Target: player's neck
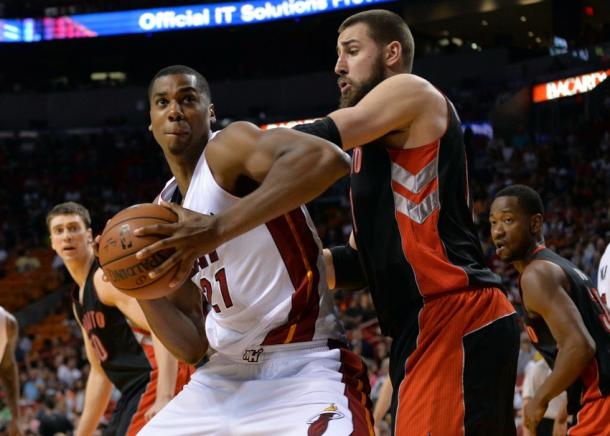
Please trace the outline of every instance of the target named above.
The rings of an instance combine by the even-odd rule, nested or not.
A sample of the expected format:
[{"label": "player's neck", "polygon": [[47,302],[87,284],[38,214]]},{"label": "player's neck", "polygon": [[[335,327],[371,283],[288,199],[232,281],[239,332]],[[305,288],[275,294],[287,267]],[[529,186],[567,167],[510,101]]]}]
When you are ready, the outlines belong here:
[{"label": "player's neck", "polygon": [[537,242],[529,248],[526,253],[525,256],[520,259],[513,262],[513,265],[517,271],[521,274],[528,264],[532,261],[535,254],[544,248],[544,242]]},{"label": "player's neck", "polygon": [[189,185],[202,153],[203,153],[204,145],[202,147],[187,151],[184,155],[174,156],[170,159],[167,159],[171,171],[176,180],[179,189],[184,199],[189,186]]},{"label": "player's neck", "polygon": [[65,261],[65,265],[72,278],[80,288],[83,288],[89,274],[90,269],[95,257],[92,249],[87,251],[87,257],[79,259],[75,259],[71,261]]}]

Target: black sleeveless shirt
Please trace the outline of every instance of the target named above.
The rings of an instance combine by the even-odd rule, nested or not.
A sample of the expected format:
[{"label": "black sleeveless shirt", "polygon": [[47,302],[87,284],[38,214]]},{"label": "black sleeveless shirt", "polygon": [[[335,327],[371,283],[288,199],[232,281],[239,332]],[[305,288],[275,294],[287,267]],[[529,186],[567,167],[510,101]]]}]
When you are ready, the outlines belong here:
[{"label": "black sleeveless shirt", "polygon": [[[541,245],[533,255],[532,260],[544,260],[555,264],[561,268],[567,276],[570,286],[568,293],[578,310],[589,333],[595,342],[596,346],[596,353],[594,358],[574,385],[568,389],[570,409],[573,413],[582,401],[586,401],[610,394],[610,314],[601,299],[590,278],[569,261]],[[557,344],[548,326],[542,317],[525,312],[523,316],[528,334],[536,349],[540,352],[551,368],[553,369],[557,352]]]},{"label": "black sleeveless shirt", "polygon": [[142,346],[142,341],[150,340],[150,335],[133,329],[121,311],[114,307],[104,305],[99,299],[94,286],[94,275],[99,266],[94,262],[88,275],[83,293],[83,303],[79,303],[79,287],[75,286],[72,297],[73,301],[73,308],[79,322],[84,329],[105,373],[113,384],[123,393],[132,387],[140,384],[149,376],[152,369],[151,365]]},{"label": "black sleeveless shirt", "polygon": [[448,99],[448,125],[442,137],[432,143],[409,149],[395,149],[386,147],[382,139],[354,150],[351,179],[351,198],[354,235],[378,315],[383,334],[396,338],[401,331],[413,329],[417,322],[417,316],[425,298],[461,290],[491,287],[502,288],[500,278],[486,267],[471,208],[465,150],[460,122]]}]

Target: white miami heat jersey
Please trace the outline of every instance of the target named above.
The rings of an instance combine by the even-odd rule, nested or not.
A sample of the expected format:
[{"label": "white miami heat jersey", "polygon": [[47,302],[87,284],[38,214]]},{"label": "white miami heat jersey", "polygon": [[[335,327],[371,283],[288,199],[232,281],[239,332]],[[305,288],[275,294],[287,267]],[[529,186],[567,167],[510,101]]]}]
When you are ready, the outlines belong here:
[{"label": "white miami heat jersey", "polygon": [[[212,309],[206,319],[206,334],[211,347],[220,353],[242,360],[258,361],[257,355],[263,352],[276,350],[278,345],[285,344],[281,349],[298,347],[304,343],[317,342],[327,343],[329,339],[344,341],[343,331],[337,316],[332,296],[328,290],[321,244],[306,208],[302,206],[289,213],[257,227],[221,245],[217,249],[198,260],[198,273],[191,279],[199,286]],[[207,163],[204,152],[200,157],[182,205],[186,208],[207,215],[217,214],[240,200],[217,185]],[[177,186],[173,178],[167,183],[160,196],[164,200],[169,202]]]},{"label": "white miami heat jersey", "polygon": [[598,280],[597,285],[598,291],[603,300],[610,309],[610,244],[608,244],[605,251],[600,260],[598,271]]},{"label": "white miami heat jersey", "polygon": [[0,362],[2,361],[8,343],[7,314],[6,310],[0,305]]}]

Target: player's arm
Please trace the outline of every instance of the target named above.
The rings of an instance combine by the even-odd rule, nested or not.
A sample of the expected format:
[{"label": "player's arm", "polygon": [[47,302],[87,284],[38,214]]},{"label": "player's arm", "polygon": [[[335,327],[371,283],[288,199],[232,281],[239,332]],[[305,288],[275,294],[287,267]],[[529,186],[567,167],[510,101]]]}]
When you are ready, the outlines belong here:
[{"label": "player's arm", "polygon": [[248,178],[258,184],[258,188],[235,204],[217,216],[220,233],[225,241],[292,210],[313,199],[329,187],[339,178],[348,174],[350,169],[350,157],[333,144],[318,138],[288,129],[281,128],[264,131],[249,123],[234,123],[219,134],[218,140],[209,144],[206,153],[210,167],[218,183],[229,192],[234,192],[237,181],[244,177]]},{"label": "player's arm", "polygon": [[367,282],[365,274],[359,259],[354,236],[352,231],[347,244],[323,250],[323,254],[327,271],[327,282],[329,289],[358,290],[362,289],[367,286]]},{"label": "player's arm", "polygon": [[[530,401],[535,395],[536,386],[540,386],[541,382],[537,376],[536,378],[535,368],[535,364],[531,363],[526,366],[525,373],[522,386],[522,402],[521,415],[525,417],[525,410]],[[531,434],[527,427],[523,423],[522,430],[523,431],[522,436],[531,436]]]},{"label": "player's arm", "polygon": [[94,278],[94,282],[98,297],[104,304],[117,307],[132,323],[139,327],[151,332],[152,341],[158,368],[158,377],[155,402],[146,413],[146,420],[150,419],[166,404],[170,401],[174,394],[178,368],[178,362],[151,330],[146,318],[136,299],[121,292],[110,283],[103,279],[103,271],[101,268],[96,271]]},{"label": "player's arm", "polygon": [[137,300],[145,315],[151,330],[167,350],[179,360],[191,364],[196,364],[203,358],[208,348],[208,342],[205,333],[201,291],[188,279],[185,283],[173,293],[165,297],[152,300]]},{"label": "player's arm", "polygon": [[145,418],[147,421],[151,419],[173,398],[175,392],[178,369],[178,361],[152,331],[151,334],[156,361],[158,366],[158,377],[155,401],[151,407],[145,412]]},{"label": "player's arm", "polygon": [[0,364],[0,377],[6,393],[6,398],[12,417],[12,419],[9,430],[9,435],[12,436],[20,434],[18,429],[19,411],[18,401],[19,399],[19,380],[17,363],[15,357],[15,352],[18,340],[18,324],[16,319],[11,315],[7,315],[6,324],[7,330],[7,344],[4,355]]},{"label": "player's arm", "polygon": [[557,344],[558,351],[553,370],[539,388],[526,409],[524,418],[527,426],[531,431],[543,416],[549,401],[568,388],[578,377],[590,362],[595,353],[595,343],[586,328],[578,310],[568,294],[569,284],[567,277],[561,268],[554,264],[544,261],[533,261],[524,271],[521,277],[521,283],[524,305],[527,311],[541,316],[548,326]]},{"label": "player's arm", "polygon": [[96,430],[101,417],[106,409],[112,393],[112,384],[106,375],[102,368],[98,358],[84,329],[81,328],[85,345],[86,355],[90,364],[90,370],[85,389],[85,394],[83,410],[76,431],[76,436],[89,436],[94,434]]},{"label": "player's arm", "polygon": [[568,427],[567,426],[568,415],[567,408],[567,395],[562,395],[558,398],[562,398],[562,404],[559,408],[558,414],[555,418],[553,425],[553,431],[552,436],[566,436]]},{"label": "player's arm", "polygon": [[136,230],[136,234],[157,233],[172,235],[140,251],[138,257],[143,258],[158,250],[172,247],[177,250],[172,256],[153,272],[151,276],[163,273],[178,262],[181,268],[176,277],[184,277],[189,271],[195,259],[212,251],[224,242],[231,239],[296,208],[319,195],[341,177],[348,174],[350,167],[350,157],[332,143],[319,138],[289,129],[280,128],[265,131],[245,121],[232,124],[219,133],[206,147],[206,159],[217,183],[228,192],[234,193],[241,182],[248,180],[257,188],[230,207],[211,217],[189,211],[176,205],[169,205],[179,216],[179,224],[155,225]]},{"label": "player's arm", "polygon": [[343,149],[348,150],[371,142],[395,131],[403,131],[409,128],[418,117],[426,117],[427,130],[442,132],[446,126],[446,102],[443,96],[428,82],[417,76],[409,74],[398,74],[381,82],[354,106],[337,110],[329,115],[339,130]]},{"label": "player's arm", "polygon": [[378,395],[377,401],[374,408],[373,413],[374,422],[375,422],[376,431],[378,431],[378,425],[384,418],[390,409],[392,400],[393,388],[391,382],[391,378],[388,376],[383,382]]}]

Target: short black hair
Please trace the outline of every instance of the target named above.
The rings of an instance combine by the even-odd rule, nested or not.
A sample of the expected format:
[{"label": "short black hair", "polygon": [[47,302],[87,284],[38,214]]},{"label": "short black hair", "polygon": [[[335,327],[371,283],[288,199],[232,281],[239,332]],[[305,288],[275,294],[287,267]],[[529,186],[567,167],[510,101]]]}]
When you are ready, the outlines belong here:
[{"label": "short black hair", "polygon": [[85,207],[78,203],[70,201],[70,202],[61,203],[56,205],[48,212],[46,217],[47,227],[49,228],[51,220],[56,216],[63,215],[76,215],[80,217],[85,225],[87,229],[91,227],[91,219],[89,211]]},{"label": "short black hair", "polygon": [[164,67],[156,73],[150,82],[148,88],[148,98],[150,99],[153,86],[155,82],[158,78],[170,75],[191,75],[195,77],[196,81],[196,89],[201,93],[207,96],[211,102],[211,91],[208,82],[204,76],[193,68],[183,65],[171,65],[173,66]]},{"label": "short black hair", "polygon": [[393,41],[397,41],[401,44],[403,57],[403,63],[408,72],[411,72],[413,62],[415,46],[412,34],[407,24],[401,16],[391,11],[379,9],[373,9],[354,14],[347,18],[339,27],[338,32],[341,33],[347,28],[359,23],[363,23],[368,26],[369,36],[378,44],[388,44]]},{"label": "short black hair", "polygon": [[504,188],[495,194],[494,199],[505,196],[516,197],[521,207],[528,216],[532,216],[538,214],[544,215],[544,207],[543,202],[539,194],[535,190],[528,186],[524,185],[516,184]]}]

